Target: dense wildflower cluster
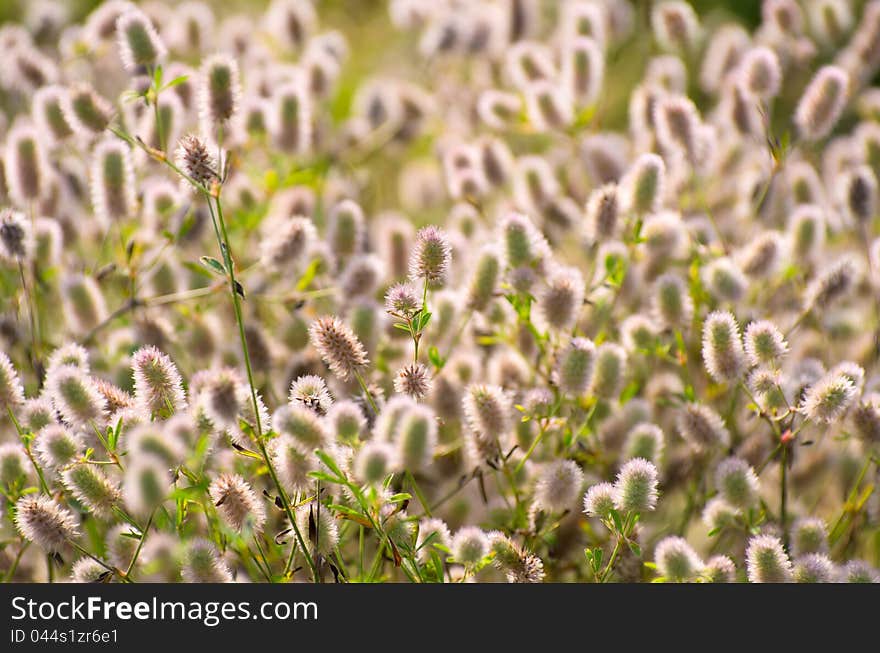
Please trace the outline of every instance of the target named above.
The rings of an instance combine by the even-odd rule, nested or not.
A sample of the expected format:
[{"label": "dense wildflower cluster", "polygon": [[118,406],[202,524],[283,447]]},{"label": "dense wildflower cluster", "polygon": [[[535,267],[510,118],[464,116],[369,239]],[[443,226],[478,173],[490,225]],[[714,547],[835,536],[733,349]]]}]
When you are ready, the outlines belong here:
[{"label": "dense wildflower cluster", "polygon": [[41,15],[50,2],[21,3],[22,24],[0,23],[0,573],[4,580],[243,582],[877,582],[880,460],[880,88],[880,2],[766,0],[750,22],[721,3],[607,0],[387,0],[381,20],[364,20],[382,4],[272,0],[264,11],[225,3],[108,0],[84,16],[71,7]]}]

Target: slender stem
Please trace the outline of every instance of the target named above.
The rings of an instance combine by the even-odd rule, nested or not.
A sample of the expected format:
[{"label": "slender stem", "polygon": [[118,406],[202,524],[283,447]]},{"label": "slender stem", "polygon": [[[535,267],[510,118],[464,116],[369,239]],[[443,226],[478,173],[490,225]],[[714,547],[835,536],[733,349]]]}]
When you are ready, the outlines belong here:
[{"label": "slender stem", "polygon": [[264,573],[266,578],[269,583],[273,583],[272,577],[271,568],[267,560],[265,553],[261,544],[260,543],[256,533],[253,534],[253,539],[259,553],[262,564],[265,569]]},{"label": "slender stem", "polygon": [[294,531],[296,539],[305,557],[314,579],[318,577],[317,569],[297,524],[286,493],[279,480],[264,443],[260,413],[253,373],[244,326],[243,318],[226,227],[219,198],[215,198],[216,214],[210,196],[206,195],[210,214],[220,237],[219,244],[229,276],[229,284],[239,335],[253,405],[256,439],[261,455],[280,498],[285,512]]},{"label": "slender stem", "polygon": [[415,494],[422,506],[425,514],[429,517],[432,517],[430,505],[415,479],[412,473],[408,470],[406,470],[405,474]]},{"label": "slender stem", "polygon": [[538,434],[532,442],[522,459],[518,463],[514,470],[516,474],[519,473],[538,445],[541,442],[547,431],[546,424],[543,423]]},{"label": "slender stem", "polygon": [[5,574],[2,582],[9,582],[13,578],[22,557],[24,553],[30,545],[30,542],[22,540],[18,552],[9,569]]},{"label": "slender stem", "polygon": [[[418,332],[411,328],[414,344],[414,355],[413,362],[417,364],[418,360],[419,347],[421,335],[421,327]],[[421,317],[427,310],[428,277],[425,277],[423,291],[423,297],[421,310],[419,314],[420,316],[420,325],[421,323]]]},{"label": "slender stem", "polygon": [[[24,447],[27,457],[31,462],[37,474],[40,483],[41,489],[45,494],[51,494],[47,484],[42,470],[33,455],[29,442]],[[7,406],[7,412],[20,438],[24,441],[24,437],[25,433],[17,419],[9,406]]]},{"label": "slender stem", "polygon": [[358,370],[354,370],[354,374],[363,392],[375,415],[379,415],[379,410],[376,404],[371,392],[361,374]]},{"label": "slender stem", "polygon": [[[38,327],[37,324],[37,316],[34,298],[31,295],[26,279],[22,261],[19,258],[18,265],[22,288],[25,298],[31,331],[32,345],[32,359],[34,362],[35,371],[39,377],[40,348]],[[42,381],[38,377],[38,382]]]},{"label": "slender stem", "polygon": [[621,544],[622,538],[618,535],[610,557],[606,566],[599,576],[599,583],[605,583],[611,572],[614,564],[619,553]]},{"label": "slender stem", "polygon": [[124,582],[129,583],[134,582],[127,575],[119,569],[110,565],[91,553],[73,540],[68,538],[67,541],[70,545],[80,553],[91,559],[108,571],[116,575]]},{"label": "slender stem", "polygon": [[787,514],[787,472],[788,446],[783,445],[780,460],[780,525],[782,532],[784,546],[788,548],[788,533],[786,528]]},{"label": "slender stem", "polygon": [[155,507],[150,514],[147,522],[143,530],[136,549],[126,570],[125,575],[130,577],[149,532],[150,527],[151,527],[156,510]]},{"label": "slender stem", "polygon": [[157,137],[159,148],[162,152],[166,149],[159,104],[159,88],[155,88],[155,95],[153,103],[154,111],[154,117]]},{"label": "slender stem", "polygon": [[847,517],[852,511],[851,507],[858,497],[858,490],[874,459],[870,454],[861,469],[851,490],[849,493],[843,509],[840,515],[829,532],[829,542],[831,546],[835,545],[843,533],[843,524]]}]

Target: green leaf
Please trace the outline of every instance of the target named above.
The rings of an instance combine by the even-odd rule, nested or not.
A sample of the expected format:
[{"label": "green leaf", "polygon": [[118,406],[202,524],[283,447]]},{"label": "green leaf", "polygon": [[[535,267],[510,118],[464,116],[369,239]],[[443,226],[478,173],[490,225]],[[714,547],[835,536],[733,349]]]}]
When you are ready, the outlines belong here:
[{"label": "green leaf", "polygon": [[340,469],[332,457],[320,450],[316,450],[316,455],[329,469],[341,479],[345,480],[345,475]]},{"label": "green leaf", "polygon": [[323,481],[335,484],[344,484],[343,480],[321,471],[313,471],[308,473],[308,476],[317,480]]},{"label": "green leaf", "polygon": [[403,501],[407,501],[412,499],[412,495],[408,493],[397,493],[389,497],[388,501],[392,503],[398,503]]},{"label": "green leaf", "polygon": [[616,530],[618,533],[622,533],[622,522],[621,517],[618,511],[613,508],[610,513],[613,522]]},{"label": "green leaf", "polygon": [[637,557],[641,557],[642,554],[640,546],[635,542],[630,540],[628,541],[628,545],[633,554],[637,556]]},{"label": "green leaf", "polygon": [[207,256],[201,256],[200,261],[205,267],[219,275],[225,277],[227,273],[225,266],[220,261],[213,257]]},{"label": "green leaf", "polygon": [[310,263],[297,283],[296,288],[297,291],[303,291],[309,287],[316,276],[320,268],[321,262],[318,258],[310,262]]},{"label": "green leaf", "polygon": [[411,334],[411,330],[409,324],[400,322],[396,323],[394,323],[393,327]]},{"label": "green leaf", "polygon": [[166,90],[179,85],[183,83],[188,79],[188,75],[182,75],[175,78],[163,87],[162,86],[162,90]]},{"label": "green leaf", "polygon": [[634,380],[627,385],[621,393],[619,400],[619,404],[625,404],[631,399],[636,396],[640,389],[640,385],[638,381]]},{"label": "green leaf", "polygon": [[446,361],[440,354],[438,348],[435,346],[431,346],[428,351],[428,356],[429,360],[435,368],[440,369],[444,367]]},{"label": "green leaf", "polygon": [[426,327],[431,319],[432,313],[428,312],[422,312],[417,319],[418,319],[418,324],[417,331],[422,332]]},{"label": "green leaf", "polygon": [[603,560],[604,552],[601,547],[597,547],[590,550],[588,550],[590,555],[589,556],[592,567],[594,571],[598,572],[601,568]]},{"label": "green leaf", "polygon": [[157,65],[154,72],[154,78],[153,80],[155,89],[160,89],[162,84],[163,73],[163,69],[161,65]]}]

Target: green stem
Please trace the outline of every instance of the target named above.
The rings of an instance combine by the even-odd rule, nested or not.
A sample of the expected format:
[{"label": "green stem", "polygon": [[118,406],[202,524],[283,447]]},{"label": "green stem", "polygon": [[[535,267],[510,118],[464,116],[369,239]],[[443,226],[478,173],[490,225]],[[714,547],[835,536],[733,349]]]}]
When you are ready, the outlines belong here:
[{"label": "green stem", "polygon": [[253,373],[244,326],[243,318],[229,243],[228,235],[219,197],[215,198],[216,214],[210,196],[206,194],[209,210],[218,236],[220,249],[227,269],[230,289],[249,386],[254,413],[256,439],[260,452],[294,532],[297,541],[305,557],[314,579],[318,578],[317,569],[297,524],[286,493],[279,480],[264,443],[260,414]]},{"label": "green stem", "polygon": [[139,541],[137,547],[127,568],[125,574],[128,578],[131,575],[149,532],[150,527],[151,527],[156,510],[155,507],[150,514],[147,522],[143,530]]},{"label": "green stem", "polygon": [[[29,442],[24,447],[27,457],[31,462],[37,474],[42,491],[46,494],[51,494],[42,471],[33,455]],[[9,406],[7,406],[7,412],[21,440],[25,442],[24,437],[25,433],[17,419]]]},{"label": "green stem", "polygon": [[780,523],[784,546],[788,548],[788,533],[786,528],[787,514],[787,471],[788,447],[784,445],[782,449],[780,460]]},{"label": "green stem", "polygon": [[539,433],[532,442],[522,459],[518,463],[514,470],[515,473],[519,473],[536,448],[542,440],[546,433],[546,425],[542,423]]},{"label": "green stem", "polygon": [[124,583],[133,583],[134,581],[118,568],[109,565],[99,558],[91,553],[73,540],[68,538],[68,543],[81,554],[91,559],[108,571],[118,576]]},{"label": "green stem", "polygon": [[[37,323],[37,315],[34,298],[32,297],[27,284],[22,261],[19,259],[18,264],[22,288],[25,298],[31,331],[32,347],[32,360],[34,364],[35,373],[39,377],[40,373],[40,354],[39,331]],[[38,384],[43,380],[39,378],[37,380]]]},{"label": "green stem", "polygon": [[375,415],[379,415],[379,411],[371,392],[361,374],[358,370],[354,370],[354,375],[362,390]]},{"label": "green stem", "polygon": [[5,574],[3,578],[3,583],[9,582],[13,578],[22,557],[24,553],[30,545],[30,542],[22,540],[19,550],[9,569]]}]

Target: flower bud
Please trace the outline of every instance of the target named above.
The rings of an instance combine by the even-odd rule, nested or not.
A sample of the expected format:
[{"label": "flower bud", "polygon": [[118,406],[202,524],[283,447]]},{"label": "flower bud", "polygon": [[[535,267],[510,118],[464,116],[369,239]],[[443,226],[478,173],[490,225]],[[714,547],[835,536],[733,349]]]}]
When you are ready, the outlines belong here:
[{"label": "flower bud", "polygon": [[47,166],[45,148],[39,135],[33,127],[22,121],[15,124],[6,135],[6,142],[3,166],[6,184],[10,199],[20,207],[25,207],[43,198],[49,189],[49,171]]},{"label": "flower bud", "polygon": [[682,51],[689,54],[694,53],[700,37],[700,27],[697,15],[691,6],[687,2],[676,0],[671,0],[654,4],[651,9],[650,21],[654,35],[661,47],[666,50],[677,51]]},{"label": "flower bud", "polygon": [[641,458],[634,458],[623,465],[618,474],[615,484],[615,505],[618,510],[625,513],[632,512],[642,513],[654,510],[658,496],[658,475],[657,470],[653,463]]},{"label": "flower bud", "polygon": [[477,101],[477,115],[489,128],[500,131],[508,129],[516,120],[523,110],[522,100],[516,94],[495,89],[487,89],[481,93]]},{"label": "flower bud", "polygon": [[411,472],[418,471],[429,466],[433,458],[437,443],[437,425],[436,418],[432,410],[424,406],[414,406],[404,412],[397,430],[397,439],[398,459],[403,467]]},{"label": "flower bud", "polygon": [[819,140],[827,136],[839,120],[848,99],[850,81],[849,76],[843,69],[831,65],[820,68],[805,90],[797,106],[794,116],[794,121],[801,137],[809,141]]},{"label": "flower bud", "polygon": [[26,540],[35,544],[47,552],[57,552],[61,550],[69,539],[77,536],[77,527],[74,515],[55,500],[45,495],[39,494],[29,494],[16,501],[14,522],[17,529]]},{"label": "flower bud", "polygon": [[538,133],[564,129],[570,125],[574,119],[572,99],[567,90],[563,90],[556,82],[543,79],[529,83],[525,90],[526,110],[530,123]]},{"label": "flower bud", "polygon": [[184,581],[188,583],[229,583],[233,581],[232,575],[227,564],[218,554],[214,545],[206,539],[200,538],[195,538],[186,543],[181,568],[181,574]]},{"label": "flower bud", "polygon": [[382,483],[387,476],[399,468],[397,451],[391,443],[379,440],[367,441],[358,452],[355,461],[354,473],[356,478],[363,482],[374,485]]},{"label": "flower bud", "polygon": [[256,532],[262,532],[266,519],[266,515],[264,507],[253,488],[239,474],[222,474],[209,485],[208,492],[218,512],[226,523],[235,530],[240,532],[246,527]]},{"label": "flower bud", "polygon": [[411,363],[399,369],[394,378],[394,388],[396,392],[408,395],[417,400],[421,399],[429,393],[432,387],[431,371],[424,365],[420,363]]},{"label": "flower bud", "polygon": [[662,275],[655,280],[652,301],[655,316],[664,328],[686,328],[692,320],[694,307],[685,281],[676,274],[670,272]]},{"label": "flower bud", "polygon": [[495,439],[506,435],[510,428],[513,409],[510,398],[500,386],[476,384],[468,387],[463,402],[463,407],[466,420],[471,429],[486,438]]},{"label": "flower bud", "polygon": [[445,282],[451,260],[451,247],[445,231],[435,226],[429,226],[419,230],[410,256],[409,275],[412,281],[424,280],[430,283],[441,284]]},{"label": "flower bud", "polygon": [[621,182],[620,189],[621,204],[624,210],[640,215],[653,212],[658,208],[663,195],[666,169],[663,160],[658,155],[651,153],[646,153],[639,156],[630,168]]},{"label": "flower bud", "polygon": [[627,358],[625,350],[617,344],[605,342],[596,349],[595,367],[590,391],[597,396],[607,399],[617,398],[623,387],[627,370]]},{"label": "flower bud", "polygon": [[561,77],[569,95],[581,106],[590,106],[596,101],[603,83],[605,64],[605,58],[599,43],[595,39],[587,37],[577,37],[564,42],[562,48],[562,58]]},{"label": "flower bud", "polygon": [[683,538],[676,536],[667,536],[655,546],[655,563],[661,576],[672,582],[693,582],[705,565],[690,545]]},{"label": "flower bud", "polygon": [[690,164],[695,165],[702,159],[703,154],[702,123],[696,107],[688,97],[670,95],[659,100],[654,110],[654,118],[657,138],[662,147],[673,153],[678,153],[685,157]]},{"label": "flower bud", "polygon": [[811,204],[800,204],[791,215],[788,226],[788,232],[791,243],[791,252],[793,259],[810,261],[814,260],[824,245],[826,227],[824,215],[818,206]]},{"label": "flower bud", "polygon": [[546,284],[541,290],[537,299],[536,307],[541,320],[548,328],[558,331],[566,331],[571,329],[576,323],[582,307],[585,293],[585,285],[582,274],[577,268],[557,266],[549,273]]},{"label": "flower bud", "polygon": [[720,495],[726,502],[735,507],[746,509],[751,507],[758,502],[759,484],[758,479],[753,469],[744,460],[737,458],[727,458],[718,465],[715,474],[715,483]]},{"label": "flower bud", "polygon": [[489,553],[490,547],[489,537],[482,530],[474,526],[466,526],[459,529],[452,538],[450,548],[454,560],[468,567],[472,567],[478,564]]},{"label": "flower bud", "polygon": [[858,388],[851,378],[839,372],[831,372],[809,386],[804,396],[799,410],[809,419],[819,423],[829,424],[839,420],[856,400],[858,392]]},{"label": "flower bud", "polygon": [[700,573],[700,577],[711,583],[731,583],[735,582],[736,576],[736,568],[734,563],[728,556],[722,555],[717,555],[709,559],[703,567]]},{"label": "flower bud", "polygon": [[584,479],[583,471],[576,462],[569,460],[558,460],[546,464],[539,474],[536,483],[534,495],[534,506],[538,509],[548,512],[562,512],[572,507],[581,495]]},{"label": "flower bud", "polygon": [[870,224],[877,213],[878,193],[878,182],[873,170],[868,166],[862,165],[843,173],[835,185],[840,191],[841,197],[841,203],[845,211],[853,222],[860,225]]},{"label": "flower bud", "polygon": [[642,422],[632,428],[627,436],[624,459],[640,458],[648,461],[656,466],[663,455],[665,444],[665,439],[662,429],[653,423]]},{"label": "flower bud", "polygon": [[66,423],[74,427],[91,429],[94,424],[101,428],[106,417],[106,401],[99,391],[94,381],[79,369],[71,366],[62,366],[46,379],[46,388],[55,408]]},{"label": "flower bud", "polygon": [[299,402],[292,402],[277,409],[272,420],[276,429],[280,434],[290,436],[307,452],[326,448],[330,442],[330,436],[323,421],[319,415]]},{"label": "flower bud", "polygon": [[351,200],[344,200],[332,207],[328,218],[327,239],[334,255],[342,260],[354,255],[362,250],[365,237],[365,220],[363,211],[359,205]]},{"label": "flower bud", "polygon": [[704,323],[703,331],[702,354],[706,368],[712,378],[718,382],[733,381],[741,377],[745,370],[745,357],[739,327],[734,316],[728,312],[717,311],[708,315]]},{"label": "flower bud", "polygon": [[730,435],[720,415],[708,406],[697,403],[688,403],[679,413],[677,421],[677,427],[682,437],[698,450],[711,449],[718,446],[725,448],[729,446],[730,440]]},{"label": "flower bud", "polygon": [[593,377],[596,355],[596,348],[591,340],[584,338],[574,338],[560,356],[555,370],[554,379],[562,392],[572,397],[580,397],[585,394]]},{"label": "flower bud", "polygon": [[91,190],[93,207],[102,224],[107,225],[116,220],[120,220],[133,215],[136,209],[136,203],[133,168],[129,148],[125,143],[115,140],[104,140],[94,149],[91,176]]},{"label": "flower bud", "polygon": [[306,154],[312,147],[314,138],[313,129],[313,112],[312,101],[301,81],[297,80],[282,85],[276,89],[271,98],[273,107],[271,129],[275,143],[282,151],[297,154]]},{"label": "flower bud", "polygon": [[826,527],[822,519],[806,517],[796,520],[792,527],[791,536],[791,543],[792,553],[799,557],[808,554],[816,553],[827,554],[828,550],[828,536]]},{"label": "flower bud", "polygon": [[149,346],[136,351],[132,357],[135,399],[140,409],[150,414],[169,415],[183,410],[187,405],[181,378],[176,366],[169,357],[153,347]]},{"label": "flower bud", "polygon": [[90,137],[102,134],[109,124],[113,116],[113,108],[107,100],[100,96],[89,86],[85,84],[78,84],[68,89],[63,98],[62,109],[67,124],[80,136]]},{"label": "flower bud", "polygon": [[116,28],[119,51],[125,69],[130,72],[134,72],[137,68],[142,66],[147,67],[156,65],[163,59],[167,53],[165,46],[149,18],[141,11],[133,7],[120,15],[116,22]]},{"label": "flower bud", "polygon": [[835,567],[831,560],[824,554],[811,553],[801,556],[795,560],[793,571],[793,575],[795,582],[802,583],[825,583],[834,582],[836,575]]},{"label": "flower bud", "polygon": [[226,129],[229,122],[235,118],[239,109],[241,90],[238,66],[235,60],[223,54],[217,54],[205,60],[200,68],[199,83],[199,109],[202,133],[206,136],[211,137]]},{"label": "flower bud", "polygon": [[779,61],[775,52],[767,47],[759,46],[749,50],[743,55],[738,67],[738,81],[748,92],[765,101],[772,99],[779,93],[782,79],[782,74]]},{"label": "flower bud", "polygon": [[125,504],[132,513],[138,516],[146,517],[164,501],[171,487],[172,481],[170,472],[161,459],[154,455],[148,453],[139,455],[136,460],[132,460],[126,468],[122,489]]},{"label": "flower bud", "polygon": [[792,565],[788,556],[785,552],[779,539],[771,535],[758,535],[752,537],[749,541],[746,552],[747,573],[749,581],[753,583],[783,583],[792,581]]},{"label": "flower bud", "polygon": [[342,321],[333,316],[324,316],[315,320],[309,327],[310,342],[324,361],[335,375],[345,382],[368,364],[366,352],[360,340]]},{"label": "flower bud", "polygon": [[292,494],[309,491],[314,488],[314,479],[310,477],[309,473],[318,469],[318,460],[312,451],[308,450],[293,436],[285,434],[281,434],[276,438],[272,440],[269,448],[271,457],[280,481],[287,492]]},{"label": "flower bud", "polygon": [[748,281],[740,268],[729,257],[722,257],[714,260],[704,267],[702,272],[703,280],[709,291],[715,298],[722,301],[735,302],[742,298],[748,288]]},{"label": "flower bud", "polygon": [[176,165],[193,181],[209,189],[214,182],[220,179],[216,161],[205,142],[193,134],[189,134],[180,139],[176,152]]},{"label": "flower bud", "polygon": [[64,140],[73,134],[73,130],[67,122],[62,107],[65,90],[62,86],[51,85],[40,88],[34,95],[32,102],[32,115],[40,133],[45,135],[51,140],[56,142]]},{"label": "flower bud", "polygon": [[66,469],[61,475],[62,481],[66,489],[84,506],[95,515],[104,519],[110,518],[113,513],[112,509],[119,502],[121,495],[119,490],[97,466],[87,463],[80,463]]},{"label": "flower bud", "polygon": [[767,365],[771,367],[778,367],[782,359],[787,353],[789,349],[788,343],[775,324],[766,320],[749,323],[745,332],[745,353],[750,365]]},{"label": "flower bud", "polygon": [[584,496],[584,511],[587,515],[604,519],[608,518],[612,510],[614,510],[617,493],[616,486],[610,483],[604,482],[590,487]]}]

